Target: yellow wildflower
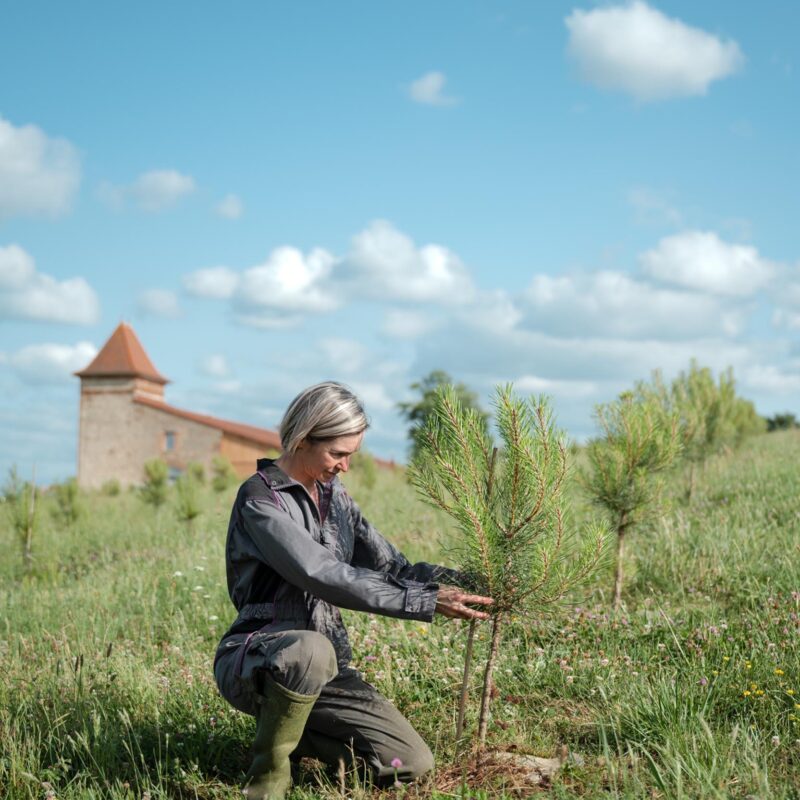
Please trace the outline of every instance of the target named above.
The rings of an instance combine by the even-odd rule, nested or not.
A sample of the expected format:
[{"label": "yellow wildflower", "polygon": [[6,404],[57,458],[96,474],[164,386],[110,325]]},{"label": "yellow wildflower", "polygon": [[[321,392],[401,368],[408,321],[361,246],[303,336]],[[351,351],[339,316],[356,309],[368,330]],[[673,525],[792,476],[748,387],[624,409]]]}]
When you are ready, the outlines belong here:
[{"label": "yellow wildflower", "polygon": [[742,694],[743,694],[744,697],[747,697],[751,695],[751,692],[748,690],[744,690]]},{"label": "yellow wildflower", "polygon": [[774,674],[779,676],[784,674],[784,672],[782,669],[778,668],[777,667],[774,671]]},{"label": "yellow wildflower", "polygon": [[786,692],[789,696],[793,696],[795,693],[796,692],[792,689],[787,689]]}]

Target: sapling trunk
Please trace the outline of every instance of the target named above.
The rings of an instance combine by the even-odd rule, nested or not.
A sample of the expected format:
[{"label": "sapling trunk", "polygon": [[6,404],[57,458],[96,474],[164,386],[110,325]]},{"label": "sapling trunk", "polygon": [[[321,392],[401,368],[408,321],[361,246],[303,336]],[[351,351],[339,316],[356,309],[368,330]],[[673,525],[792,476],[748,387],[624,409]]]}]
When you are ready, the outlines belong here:
[{"label": "sapling trunk", "polygon": [[465,654],[464,669],[460,696],[456,729],[456,741],[460,740],[463,730],[466,705],[468,693],[469,681],[477,620],[472,619],[470,622]]},{"label": "sapling trunk", "polygon": [[494,686],[493,677],[496,659],[499,652],[499,647],[503,622],[503,614],[498,614],[494,619],[490,649],[485,668],[478,732],[478,742],[481,749],[485,745],[490,713],[490,707]]},{"label": "sapling trunk", "polygon": [[624,564],[623,566],[625,536],[628,525],[627,516],[624,512],[620,518],[617,529],[617,543],[616,564],[614,594],[614,610],[618,611],[621,605],[621,598],[624,573]]},{"label": "sapling trunk", "polygon": [[[460,739],[462,733],[468,692],[470,672],[477,620],[471,619],[465,655],[465,661],[456,730],[456,741]],[[491,503],[495,470],[498,448],[493,446],[488,472],[485,497],[487,505]]]}]

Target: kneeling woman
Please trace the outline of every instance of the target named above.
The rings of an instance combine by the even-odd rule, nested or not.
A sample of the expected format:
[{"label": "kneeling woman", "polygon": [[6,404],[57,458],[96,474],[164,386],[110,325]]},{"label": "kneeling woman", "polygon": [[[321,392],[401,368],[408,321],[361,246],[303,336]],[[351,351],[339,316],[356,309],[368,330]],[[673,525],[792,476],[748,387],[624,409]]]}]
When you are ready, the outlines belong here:
[{"label": "kneeling woman", "polygon": [[336,476],[348,469],[350,457],[359,449],[368,421],[360,401],[344,386],[330,381],[307,388],[290,405],[279,427],[283,451],[279,459],[259,459],[256,473],[241,486],[232,510],[226,546],[227,588],[239,615],[219,645],[213,670],[221,693],[234,707],[257,718],[253,761],[247,774],[244,793],[249,798],[283,799],[290,783],[290,755],[315,757],[332,765],[355,758],[365,761],[377,783],[396,778],[412,780],[433,768],[432,753],[408,721],[349,665],[351,651],[339,607],[406,619],[430,621],[435,613],[467,619],[488,616],[465,605],[492,603],[489,598],[470,595],[443,583],[458,584],[460,575],[449,568],[423,563],[412,564],[364,518]]}]

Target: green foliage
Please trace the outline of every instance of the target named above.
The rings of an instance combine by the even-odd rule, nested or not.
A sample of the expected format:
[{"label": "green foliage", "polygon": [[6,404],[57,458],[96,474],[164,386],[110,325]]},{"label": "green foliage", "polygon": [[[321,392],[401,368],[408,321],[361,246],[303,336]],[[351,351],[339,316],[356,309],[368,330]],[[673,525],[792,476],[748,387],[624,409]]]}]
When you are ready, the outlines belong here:
[{"label": "green foliage", "polygon": [[655,395],[624,393],[617,401],[598,406],[594,414],[603,434],[589,443],[587,448],[588,468],[584,473],[584,484],[592,500],[606,511],[617,533],[617,552],[614,597],[615,608],[620,606],[623,576],[624,537],[630,529],[652,521],[663,511],[659,504],[664,474],[680,451],[680,420],[677,414],[668,414]]},{"label": "green foliage", "polygon": [[121,491],[121,486],[119,480],[115,478],[105,481],[101,487],[101,494],[111,497],[115,497],[119,495]]},{"label": "green foliage", "polygon": [[175,508],[178,519],[191,526],[193,522],[202,512],[202,506],[200,498],[200,490],[203,484],[188,470],[175,481]]},{"label": "green foliage", "polygon": [[75,524],[84,513],[84,509],[77,481],[74,477],[64,482],[53,486],[52,491],[55,501],[55,506],[51,508],[51,513],[56,521],[63,527],[69,527]]},{"label": "green foliage", "polygon": [[773,416],[766,419],[766,425],[769,432],[794,429],[800,427],[800,425],[795,414],[787,411],[783,413],[777,413]]},{"label": "green foliage", "polygon": [[409,470],[409,477],[423,497],[455,519],[464,536],[456,551],[464,568],[494,600],[492,615],[540,611],[542,606],[556,601],[591,571],[602,542],[602,532],[592,528],[579,548],[571,551],[575,537],[565,534],[562,485],[567,472],[567,447],[553,424],[551,413],[545,398],[525,400],[515,397],[510,386],[497,388],[494,405],[501,445],[496,455],[481,412],[462,404],[458,391],[446,385],[436,392],[432,408],[419,440],[419,450]]},{"label": "green foliage", "polygon": [[584,473],[584,484],[594,502],[605,509],[613,523],[618,526],[623,519],[625,526],[638,525],[651,520],[660,513],[659,503],[665,470],[671,465],[680,451],[678,416],[666,416],[659,405],[651,400],[637,399],[630,393],[625,393],[616,401],[596,407],[595,418],[602,434],[589,442],[586,451],[590,468]]},{"label": "green foliage", "polygon": [[489,414],[480,408],[477,395],[462,383],[454,383],[449,374],[441,370],[434,370],[419,381],[411,384],[410,389],[419,395],[415,401],[398,403],[398,408],[403,417],[410,423],[409,432],[411,443],[411,454],[412,460],[417,454],[420,447],[420,440],[429,418],[434,412],[436,402],[437,392],[444,387],[451,386],[462,407],[474,411],[480,421],[483,428],[488,430],[487,426]]},{"label": "green foliage", "polygon": [[21,547],[24,564],[27,570],[32,566],[33,556],[32,552],[34,536],[38,525],[38,502],[39,492],[34,482],[22,481],[19,476],[15,466],[9,470],[9,476],[3,491],[3,504],[12,529]]},{"label": "green foliage", "polygon": [[185,473],[191,477],[197,484],[201,486],[205,484],[206,479],[204,466],[198,462],[190,462],[186,467]]},{"label": "green foliage", "polygon": [[[567,447],[554,425],[546,399],[522,400],[514,395],[511,386],[497,387],[494,400],[495,416],[501,447],[493,447],[482,412],[463,405],[457,389],[446,384],[435,392],[430,412],[417,438],[417,451],[408,472],[411,481],[425,500],[454,518],[463,536],[454,550],[463,568],[479,588],[495,601],[488,609],[493,619],[491,645],[485,668],[478,736],[482,746],[487,734],[494,668],[500,649],[502,627],[511,615],[540,614],[544,606],[554,603],[589,576],[600,558],[605,531],[592,526],[581,540],[565,530],[563,488],[567,470]],[[465,689],[471,651],[468,646]]]},{"label": "green foliage", "polygon": [[153,459],[144,463],[144,481],[140,489],[140,494],[145,503],[156,508],[160,507],[166,502],[168,493],[168,483],[169,473],[167,464],[163,461],[159,459]]},{"label": "green foliage", "polygon": [[211,484],[215,492],[221,493],[237,483],[238,477],[229,459],[222,455],[217,455],[213,458],[212,465],[212,479]]},{"label": "green foliage", "polygon": [[354,454],[350,460],[350,468],[358,478],[361,485],[368,490],[372,490],[376,485],[378,468],[374,458],[369,452],[363,450]]}]

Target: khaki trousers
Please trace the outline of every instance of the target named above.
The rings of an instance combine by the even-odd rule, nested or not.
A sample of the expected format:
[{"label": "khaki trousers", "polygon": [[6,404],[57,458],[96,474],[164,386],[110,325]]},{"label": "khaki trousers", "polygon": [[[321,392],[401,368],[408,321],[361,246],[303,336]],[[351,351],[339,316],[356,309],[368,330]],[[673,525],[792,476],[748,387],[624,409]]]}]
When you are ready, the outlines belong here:
[{"label": "khaki trousers", "polygon": [[428,747],[411,725],[393,705],[353,669],[337,670],[335,653],[329,640],[318,632],[303,630],[258,633],[252,636],[243,651],[245,635],[235,635],[222,642],[215,667],[215,677],[221,693],[235,708],[255,716],[265,673],[289,690],[302,694],[319,696],[310,714],[303,736],[292,758],[311,756],[335,767],[341,759],[350,766],[354,758],[366,764],[377,783],[414,779],[433,769],[433,757]]}]

